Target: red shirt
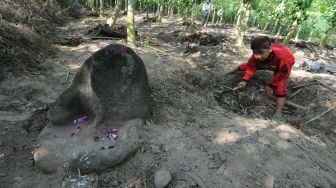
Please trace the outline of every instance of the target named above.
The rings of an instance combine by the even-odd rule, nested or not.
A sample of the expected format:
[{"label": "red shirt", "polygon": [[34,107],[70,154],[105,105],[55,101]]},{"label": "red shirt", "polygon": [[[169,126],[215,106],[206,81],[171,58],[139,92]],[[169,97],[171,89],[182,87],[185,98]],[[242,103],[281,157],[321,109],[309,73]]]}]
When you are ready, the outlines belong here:
[{"label": "red shirt", "polygon": [[244,75],[242,79],[243,80],[247,81],[251,79],[257,70],[272,70],[274,71],[274,75],[272,80],[270,81],[270,85],[275,86],[279,83],[279,81],[287,80],[289,77],[291,70],[292,65],[296,62],[295,61],[294,56],[290,49],[284,45],[282,44],[274,43],[270,46],[272,46],[273,53],[271,53],[272,57],[268,60],[265,61],[267,62],[261,62],[258,60],[252,55],[248,61],[246,70]]}]

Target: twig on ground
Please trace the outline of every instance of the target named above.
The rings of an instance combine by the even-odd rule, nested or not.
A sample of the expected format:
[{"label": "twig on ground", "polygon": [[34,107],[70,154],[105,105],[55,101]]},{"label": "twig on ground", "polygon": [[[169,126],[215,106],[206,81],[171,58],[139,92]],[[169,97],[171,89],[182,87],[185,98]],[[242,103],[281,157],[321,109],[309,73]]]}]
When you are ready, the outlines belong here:
[{"label": "twig on ground", "polygon": [[[301,109],[305,109],[306,108],[302,106],[294,103],[290,101],[286,101],[285,104],[287,105],[283,108],[286,110],[289,110],[288,106],[289,108],[289,106],[292,107]],[[275,107],[276,105],[277,104],[273,101],[267,101],[269,102],[265,102],[268,104]]]},{"label": "twig on ground", "polygon": [[316,80],[311,80],[313,81],[310,81],[306,83],[298,85],[291,87],[289,88],[294,89],[295,89],[310,85],[314,84],[315,82],[316,84]]},{"label": "twig on ground", "polygon": [[302,91],[303,91],[303,88],[301,88],[299,89],[289,96],[288,98],[291,98],[295,96]]},{"label": "twig on ground", "polygon": [[297,104],[291,101],[288,101],[288,100],[284,103],[287,104],[289,106],[290,106],[300,109],[304,110],[307,109],[303,106]]},{"label": "twig on ground", "polygon": [[334,109],[335,109],[335,107],[331,107],[333,108],[330,108],[327,110],[318,115],[311,119],[306,122],[306,124],[307,124],[320,118]]},{"label": "twig on ground", "polygon": [[336,92],[336,89],[332,88],[328,85],[320,80],[316,80],[317,82],[331,91]]},{"label": "twig on ground", "polygon": [[100,39],[109,40],[126,40],[124,38],[110,37],[83,37],[84,40],[96,40]]},{"label": "twig on ground", "polygon": [[65,80],[64,79],[63,83],[67,83],[69,77],[70,71],[68,70]]}]

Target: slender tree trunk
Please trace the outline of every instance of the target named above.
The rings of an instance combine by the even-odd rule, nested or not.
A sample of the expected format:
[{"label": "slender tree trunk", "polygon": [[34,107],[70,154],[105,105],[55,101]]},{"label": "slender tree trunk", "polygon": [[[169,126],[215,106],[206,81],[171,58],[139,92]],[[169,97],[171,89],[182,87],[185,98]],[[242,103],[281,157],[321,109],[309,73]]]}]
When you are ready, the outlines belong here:
[{"label": "slender tree trunk", "polygon": [[266,31],[270,23],[271,22],[267,22],[263,29],[263,31]]},{"label": "slender tree trunk", "polygon": [[254,16],[252,23],[252,27],[254,27],[257,19],[257,16]]},{"label": "slender tree trunk", "polygon": [[119,13],[122,7],[122,0],[118,0],[117,3],[116,7],[115,8],[112,16],[108,21],[108,25],[111,27],[113,27],[116,23]]},{"label": "slender tree trunk", "polygon": [[104,0],[100,0],[100,14],[99,12],[100,17],[104,17]]},{"label": "slender tree trunk", "polygon": [[276,35],[279,36],[280,36],[281,32],[282,26],[280,25]]},{"label": "slender tree trunk", "polygon": [[139,3],[139,11],[141,14],[142,10],[142,1],[140,0]]},{"label": "slender tree trunk", "polygon": [[212,12],[212,21],[211,21],[213,25],[215,23],[215,19],[217,14],[217,10],[215,8]]},{"label": "slender tree trunk", "polygon": [[88,3],[90,7],[92,10],[93,11],[95,11],[95,1],[93,0],[88,0]]},{"label": "slender tree trunk", "polygon": [[193,1],[191,16],[191,23],[193,26],[196,22],[197,8],[196,0]]},{"label": "slender tree trunk", "polygon": [[247,29],[248,25],[248,21],[252,5],[252,0],[250,0],[246,3],[245,3],[242,10],[243,10],[241,16],[241,20],[239,24],[238,23],[237,34],[237,40],[236,42],[237,46],[242,47],[244,46],[243,40],[244,40],[245,33]]},{"label": "slender tree trunk", "polygon": [[169,8],[168,12],[169,12],[168,14],[171,18],[173,15],[173,11],[174,13],[173,9],[174,10],[172,5],[169,5],[169,6],[168,10]]},{"label": "slender tree trunk", "polygon": [[128,8],[128,0],[125,0],[125,4],[124,11],[127,12]]},{"label": "slender tree trunk", "polygon": [[284,44],[288,44],[292,38],[295,31],[295,29],[298,25],[298,19],[295,19],[295,20],[292,24],[290,29],[283,42]]},{"label": "slender tree trunk", "polygon": [[236,17],[235,18],[236,26],[235,24],[236,30],[238,28],[241,21],[241,17],[243,12],[244,4],[243,2],[242,2],[239,9]]},{"label": "slender tree trunk", "polygon": [[158,7],[158,11],[157,22],[161,22],[162,20],[164,8],[164,0],[160,0],[160,3]]},{"label": "slender tree trunk", "polygon": [[273,34],[275,34],[279,26],[279,18],[277,18],[271,32]]},{"label": "slender tree trunk", "polygon": [[298,41],[299,39],[299,35],[301,31],[301,25],[300,25],[297,30],[295,38],[295,41]]},{"label": "slender tree trunk", "polygon": [[127,18],[127,42],[135,46],[136,44],[135,27],[134,16],[135,0],[128,0]]},{"label": "slender tree trunk", "polygon": [[313,30],[312,28],[309,34],[308,41],[312,41],[313,34]]}]

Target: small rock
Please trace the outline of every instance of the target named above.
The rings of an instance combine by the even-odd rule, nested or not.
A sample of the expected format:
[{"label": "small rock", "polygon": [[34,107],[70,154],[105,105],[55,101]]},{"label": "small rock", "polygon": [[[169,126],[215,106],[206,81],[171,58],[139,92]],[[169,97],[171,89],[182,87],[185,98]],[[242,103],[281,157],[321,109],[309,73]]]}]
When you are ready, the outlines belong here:
[{"label": "small rock", "polygon": [[0,159],[4,158],[5,156],[5,154],[3,153],[0,154]]},{"label": "small rock", "polygon": [[160,146],[155,145],[151,145],[151,151],[154,153],[160,153],[161,152],[160,147]]},{"label": "small rock", "polygon": [[169,145],[165,145],[164,147],[163,145],[163,150],[164,152],[168,152],[170,150],[170,146]]},{"label": "small rock", "polygon": [[218,169],[220,167],[222,163],[219,161],[213,162],[215,161],[211,161],[208,166],[209,169]]},{"label": "small rock", "polygon": [[155,188],[163,188],[167,186],[171,180],[172,178],[170,173],[166,170],[160,170],[156,172],[154,176],[154,184]]},{"label": "small rock", "polygon": [[110,185],[113,186],[118,186],[119,184],[117,180],[115,180],[111,182]]},{"label": "small rock", "polygon": [[181,168],[182,171],[187,172],[191,170],[192,169],[188,166],[185,166]]}]

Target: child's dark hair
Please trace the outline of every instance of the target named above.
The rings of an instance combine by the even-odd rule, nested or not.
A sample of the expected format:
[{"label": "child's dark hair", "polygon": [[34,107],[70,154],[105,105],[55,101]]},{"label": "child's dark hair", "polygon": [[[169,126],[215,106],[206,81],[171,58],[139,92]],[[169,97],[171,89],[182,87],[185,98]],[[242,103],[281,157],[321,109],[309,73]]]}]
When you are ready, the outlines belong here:
[{"label": "child's dark hair", "polygon": [[269,37],[265,36],[258,36],[254,38],[253,38],[251,42],[251,49],[254,51],[260,51],[265,49],[269,49],[271,46],[271,41]]}]

